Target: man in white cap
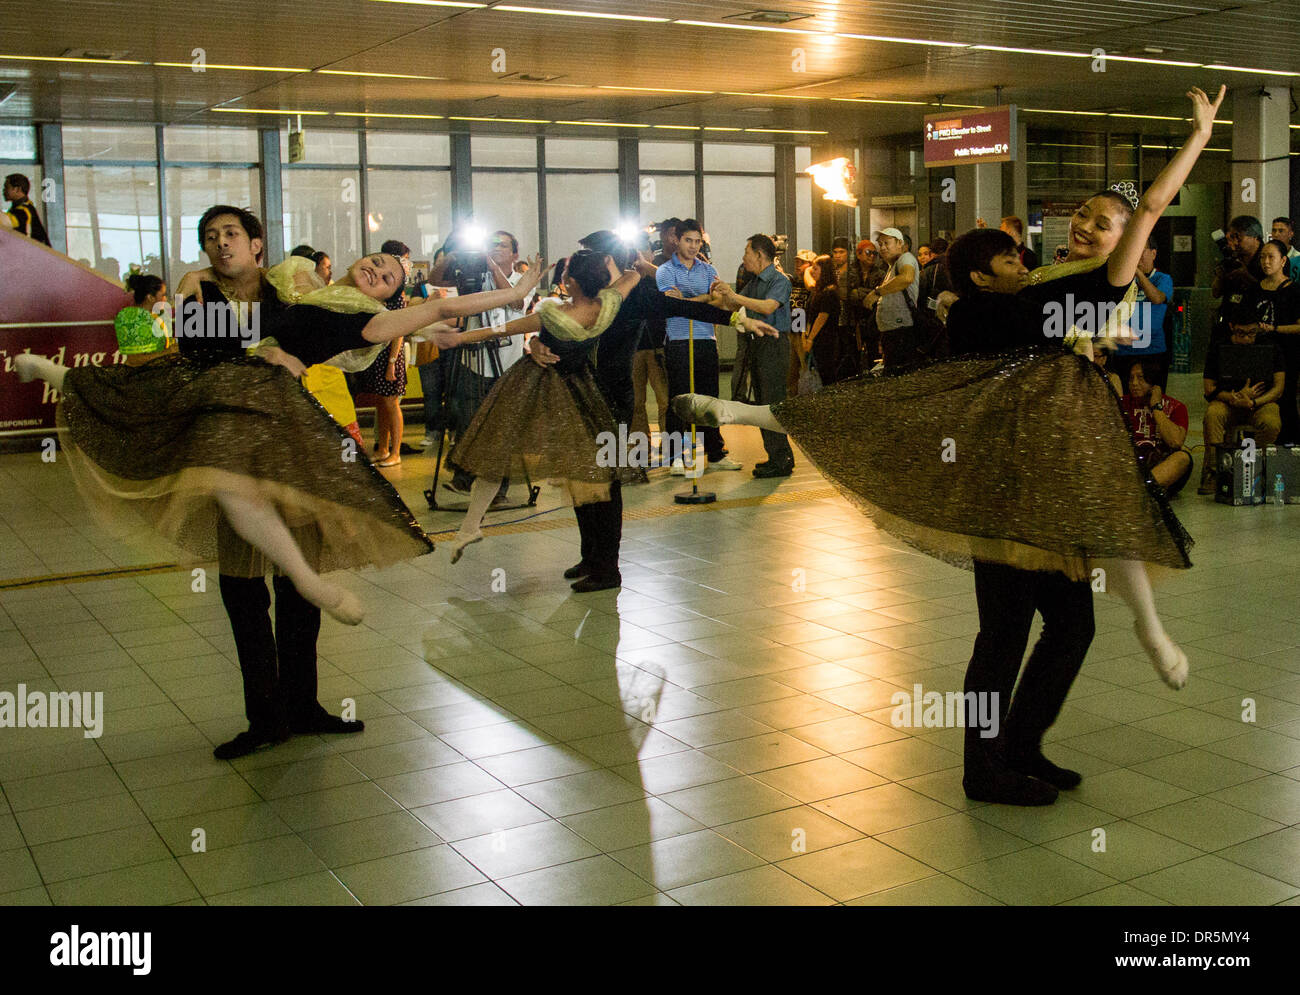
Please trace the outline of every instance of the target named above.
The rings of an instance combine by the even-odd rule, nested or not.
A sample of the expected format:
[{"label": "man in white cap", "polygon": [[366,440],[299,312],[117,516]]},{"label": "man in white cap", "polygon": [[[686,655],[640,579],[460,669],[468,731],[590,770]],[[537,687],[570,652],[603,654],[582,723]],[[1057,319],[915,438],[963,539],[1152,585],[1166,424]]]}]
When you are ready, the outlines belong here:
[{"label": "man in white cap", "polygon": [[888,368],[910,364],[920,360],[917,323],[915,319],[920,267],[916,258],[909,250],[906,238],[898,228],[890,227],[876,232],[876,242],[880,257],[889,267],[883,283],[864,297],[864,308],[876,307],[876,322],[881,334],[881,348],[884,365]]}]

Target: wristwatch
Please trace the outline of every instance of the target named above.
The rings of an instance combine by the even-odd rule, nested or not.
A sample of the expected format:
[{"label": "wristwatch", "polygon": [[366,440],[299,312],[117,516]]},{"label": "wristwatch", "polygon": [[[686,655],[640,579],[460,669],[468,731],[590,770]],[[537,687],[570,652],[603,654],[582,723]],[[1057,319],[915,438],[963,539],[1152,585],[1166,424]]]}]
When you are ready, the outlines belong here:
[{"label": "wristwatch", "polygon": [[1162,397],[1161,400],[1155,403],[1150,405],[1151,409],[1157,411],[1163,411],[1164,407],[1164,400]]}]

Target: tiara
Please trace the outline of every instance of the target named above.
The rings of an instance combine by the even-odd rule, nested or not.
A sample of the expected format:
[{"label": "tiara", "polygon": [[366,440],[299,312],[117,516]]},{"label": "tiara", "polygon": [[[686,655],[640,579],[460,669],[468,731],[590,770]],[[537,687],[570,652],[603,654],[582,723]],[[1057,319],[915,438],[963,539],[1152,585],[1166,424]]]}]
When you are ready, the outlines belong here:
[{"label": "tiara", "polygon": [[1139,195],[1137,190],[1133,183],[1128,180],[1113,184],[1109,189],[1114,192],[1117,193],[1127,201],[1132,209],[1136,211],[1139,201]]}]

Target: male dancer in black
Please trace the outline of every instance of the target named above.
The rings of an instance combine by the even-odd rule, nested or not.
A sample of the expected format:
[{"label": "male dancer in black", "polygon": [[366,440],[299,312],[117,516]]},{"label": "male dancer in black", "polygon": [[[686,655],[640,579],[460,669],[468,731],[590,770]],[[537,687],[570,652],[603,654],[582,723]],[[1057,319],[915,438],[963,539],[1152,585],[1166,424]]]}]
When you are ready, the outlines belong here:
[{"label": "male dancer in black", "polygon": [[[653,264],[641,263],[643,278],[628,295],[610,326],[599,336],[596,354],[596,380],[616,421],[630,435],[634,409],[633,363],[644,322],[679,316],[714,324],[728,324],[733,314],[709,304],[665,296],[655,284]],[[622,522],[621,486],[616,480],[611,486],[611,500],[574,507],[581,539],[581,560],[564,572],[565,579],[575,580],[571,588],[580,593],[621,587],[621,576],[618,565]],[[582,247],[610,255],[617,270],[638,262],[636,251],[611,231],[602,229],[580,240]],[[536,337],[529,346],[534,359],[543,360],[552,354]],[[770,326],[759,323],[766,335],[776,332]]]},{"label": "male dancer in black", "polygon": [[[215,758],[227,760],[246,755],[263,746],[280,742],[295,734],[362,732],[364,723],[329,714],[317,701],[317,642],[321,620],[320,610],[302,597],[288,577],[275,573],[275,622],[272,628],[269,595],[263,574],[242,577],[258,564],[262,554],[241,540],[224,521],[219,524],[219,582],[222,600],[231,624],[244,683],[245,707],[250,729],[214,749]],[[214,286],[227,301],[258,302],[263,322],[283,306],[259,266],[263,251],[263,229],[258,217],[241,208],[219,205],[206,210],[197,228],[201,245],[212,267],[185,275],[177,290],[186,301],[197,299],[200,283],[206,283],[205,304]],[[179,337],[181,352],[198,361],[215,361],[241,353],[248,343],[207,327],[208,309],[204,307],[204,335]],[[320,542],[314,526],[293,530],[294,537],[310,561]]]}]

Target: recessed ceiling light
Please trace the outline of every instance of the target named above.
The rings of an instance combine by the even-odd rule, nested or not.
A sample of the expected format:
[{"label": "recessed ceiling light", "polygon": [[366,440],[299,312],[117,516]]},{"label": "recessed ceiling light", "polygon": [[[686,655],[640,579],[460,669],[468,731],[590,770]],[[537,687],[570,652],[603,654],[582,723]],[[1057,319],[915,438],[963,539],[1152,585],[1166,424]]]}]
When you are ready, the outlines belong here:
[{"label": "recessed ceiling light", "polygon": [[32,61],[66,63],[79,63],[140,66],[150,64],[143,61],[109,58],[74,57],[62,56],[57,57],[16,55],[0,55],[0,60],[17,61]]},{"label": "recessed ceiling light", "polygon": [[448,80],[448,77],[418,75],[410,74],[341,70],[325,69],[313,70],[319,74],[361,77],[432,80]]},{"label": "recessed ceiling light", "polygon": [[620,86],[615,85],[597,85],[596,88],[603,89],[625,91],[635,91],[669,93],[704,94],[712,94],[716,91],[688,89],[652,87]]},{"label": "recessed ceiling light", "polygon": [[509,5],[500,5],[490,8],[495,11],[542,14],[640,22],[663,23],[669,22],[670,18],[637,15],[615,14],[587,11],[583,11]]},{"label": "recessed ceiling light", "polygon": [[287,116],[328,116],[329,112],[316,110],[286,109],[270,109],[227,107],[214,107],[209,109],[214,112],[237,113],[268,114]]},{"label": "recessed ceiling light", "polygon": [[376,0],[376,2],[387,2],[440,7],[466,8],[475,9],[487,7],[487,3],[467,2],[459,2],[459,0]]},{"label": "recessed ceiling light", "polygon": [[478,122],[523,123],[548,124],[553,122],[546,119],[528,119],[482,116],[448,116],[447,120]]},{"label": "recessed ceiling light", "polygon": [[443,115],[419,114],[386,113],[362,111],[350,112],[336,112],[332,116],[345,116],[379,118],[414,119],[444,119]]},{"label": "recessed ceiling light", "polygon": [[558,120],[553,123],[560,125],[589,126],[614,127],[635,128],[644,128],[651,126],[643,123],[631,123],[596,121],[586,121]]},{"label": "recessed ceiling light", "polygon": [[[205,63],[206,69],[211,69],[245,71],[258,71],[292,73],[305,73],[311,70],[301,67],[283,67]],[[161,67],[193,69],[195,64],[191,62],[156,62],[152,64]]]}]

